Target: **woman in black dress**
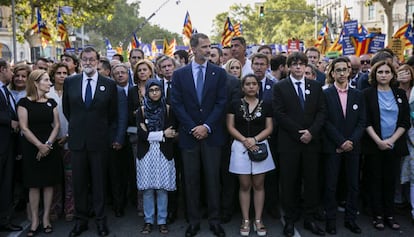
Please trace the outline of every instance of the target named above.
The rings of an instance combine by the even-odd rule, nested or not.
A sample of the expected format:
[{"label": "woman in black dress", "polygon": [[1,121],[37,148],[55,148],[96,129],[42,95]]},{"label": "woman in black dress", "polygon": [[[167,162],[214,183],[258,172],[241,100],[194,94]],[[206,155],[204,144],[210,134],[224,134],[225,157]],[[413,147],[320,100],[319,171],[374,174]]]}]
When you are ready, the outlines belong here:
[{"label": "woman in black dress", "polygon": [[25,186],[29,189],[29,199],[32,221],[30,229],[26,236],[35,236],[40,227],[39,210],[40,190],[43,189],[43,204],[44,208],[43,219],[43,229],[45,233],[50,233],[53,231],[49,218],[50,210],[53,194],[53,186],[61,181],[61,163],[57,149],[58,147],[53,145],[59,130],[59,118],[56,101],[45,96],[52,86],[49,76],[45,70],[34,70],[29,76],[26,89],[27,93],[27,97],[21,99],[18,104],[18,110],[19,124],[25,138],[22,145],[23,151],[23,178]]}]

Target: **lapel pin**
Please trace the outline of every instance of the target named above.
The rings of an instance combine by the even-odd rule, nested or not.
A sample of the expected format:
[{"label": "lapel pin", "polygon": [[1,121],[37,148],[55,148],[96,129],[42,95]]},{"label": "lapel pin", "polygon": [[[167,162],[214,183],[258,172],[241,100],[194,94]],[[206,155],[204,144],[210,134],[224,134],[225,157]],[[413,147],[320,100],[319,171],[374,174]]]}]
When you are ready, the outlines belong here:
[{"label": "lapel pin", "polygon": [[270,85],[266,85],[266,89],[268,90],[272,87]]},{"label": "lapel pin", "polygon": [[398,103],[402,103],[402,99],[400,98],[398,98],[397,101]]},{"label": "lapel pin", "polygon": [[356,104],[354,104],[352,108],[354,109],[352,110],[357,110],[358,109],[358,105]]},{"label": "lapel pin", "polygon": [[306,89],[305,92],[306,95],[309,95],[311,93],[309,89]]},{"label": "lapel pin", "polygon": [[256,112],[256,117],[261,117],[262,113],[261,115],[261,112]]},{"label": "lapel pin", "polygon": [[212,75],[215,75],[215,72],[212,72]]},{"label": "lapel pin", "polygon": [[51,107],[53,105],[49,102],[45,103],[47,104],[47,106]]},{"label": "lapel pin", "polygon": [[103,91],[101,92],[105,91],[106,87],[105,89],[105,86],[100,86],[100,91]]}]

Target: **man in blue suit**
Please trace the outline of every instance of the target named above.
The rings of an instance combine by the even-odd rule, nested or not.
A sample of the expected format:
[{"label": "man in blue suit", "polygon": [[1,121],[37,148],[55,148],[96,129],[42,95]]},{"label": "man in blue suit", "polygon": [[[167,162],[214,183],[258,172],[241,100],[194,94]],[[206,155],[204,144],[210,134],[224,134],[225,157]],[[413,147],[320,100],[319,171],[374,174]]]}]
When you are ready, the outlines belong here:
[{"label": "man in blue suit", "polygon": [[194,56],[194,60],[188,65],[175,71],[172,80],[172,92],[171,105],[179,122],[179,143],[182,153],[184,180],[188,219],[190,224],[186,231],[185,236],[190,237],[196,235],[200,227],[201,214],[199,209],[200,195],[200,171],[203,169],[207,199],[210,230],[217,236],[225,236],[225,233],[220,224],[220,168],[221,146],[225,143],[224,129],[223,125],[225,116],[226,99],[226,82],[227,78],[226,73],[223,69],[213,64],[208,62],[211,47],[209,38],[205,34],[197,33],[192,36],[190,43]]}]

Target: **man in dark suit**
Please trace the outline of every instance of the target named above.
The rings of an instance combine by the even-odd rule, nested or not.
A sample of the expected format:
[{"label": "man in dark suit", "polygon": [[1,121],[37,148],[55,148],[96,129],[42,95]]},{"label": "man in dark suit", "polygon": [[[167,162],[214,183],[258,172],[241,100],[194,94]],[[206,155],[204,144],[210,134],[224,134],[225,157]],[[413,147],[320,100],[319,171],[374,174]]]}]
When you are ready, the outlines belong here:
[{"label": "man in dark suit", "polygon": [[81,54],[81,61],[83,73],[67,78],[64,83],[63,104],[63,111],[69,123],[68,145],[72,153],[73,181],[76,223],[68,236],[78,236],[84,231],[88,229],[88,199],[89,183],[91,186],[93,201],[93,207],[95,212],[98,235],[102,236],[106,236],[109,232],[107,227],[104,207],[105,205],[105,195],[106,177],[109,148],[111,142],[110,131],[112,124],[116,120],[117,108],[117,88],[114,81],[97,73],[97,65],[99,61],[99,54],[93,47],[86,47]]},{"label": "man in dark suit", "polygon": [[349,229],[354,233],[361,233],[361,230],[355,222],[357,214],[358,191],[359,163],[361,148],[360,141],[365,129],[366,118],[365,111],[365,104],[363,94],[359,90],[351,88],[348,81],[349,71],[346,58],[341,57],[333,60],[327,76],[334,79],[334,85],[324,91],[326,102],[327,118],[324,127],[323,146],[323,150],[326,154],[325,165],[325,180],[326,184],[325,189],[324,203],[326,212],[326,231],[330,234],[336,234],[336,213],[337,209],[336,194],[339,173],[341,164],[341,160],[344,160],[346,179],[347,192],[345,216],[345,227]]},{"label": "man in dark suit", "polygon": [[199,208],[200,198],[200,170],[203,168],[207,198],[208,210],[210,229],[216,236],[225,236],[225,233],[220,224],[220,163],[221,147],[225,141],[223,127],[226,103],[226,72],[221,68],[208,62],[210,51],[210,40],[204,33],[193,34],[190,43],[194,56],[194,61],[190,64],[173,72],[172,84],[172,107],[179,122],[179,142],[182,152],[183,167],[188,219],[190,224],[186,231],[187,237],[196,235],[200,227],[201,216]]},{"label": "man in dark suit", "polygon": [[283,208],[285,212],[285,219],[286,223],[283,232],[287,236],[294,236],[294,222],[299,219],[300,213],[301,182],[303,179],[304,219],[304,227],[313,233],[319,235],[325,235],[324,231],[317,226],[313,219],[313,216],[318,206],[319,202],[318,182],[319,178],[319,163],[321,144],[320,140],[321,130],[324,123],[325,115],[325,104],[321,84],[313,80],[304,79],[304,73],[308,60],[307,56],[301,52],[294,52],[288,56],[287,65],[290,69],[290,73],[289,77],[275,84],[273,88],[273,107],[275,119],[278,126],[278,138],[277,136],[280,165],[281,199]]},{"label": "man in dark suit", "polygon": [[13,178],[13,172],[14,156],[13,158],[14,142],[19,128],[16,111],[16,104],[7,87],[11,80],[12,80],[13,74],[9,63],[4,60],[5,59],[0,58],[0,141],[1,139],[0,146],[0,232],[18,231],[22,230],[22,227],[12,224],[10,220],[13,208],[13,194],[12,190]]}]

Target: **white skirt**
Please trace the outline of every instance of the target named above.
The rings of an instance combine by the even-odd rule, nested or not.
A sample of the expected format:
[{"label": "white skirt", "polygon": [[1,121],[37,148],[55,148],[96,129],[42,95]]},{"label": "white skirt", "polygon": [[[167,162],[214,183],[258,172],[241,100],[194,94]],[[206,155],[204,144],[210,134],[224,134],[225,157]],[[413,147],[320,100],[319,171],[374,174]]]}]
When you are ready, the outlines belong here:
[{"label": "white skirt", "polygon": [[275,165],[270,151],[269,145],[267,140],[261,141],[267,144],[266,145],[268,150],[268,156],[265,160],[258,162],[254,162],[249,159],[248,153],[245,146],[238,140],[234,140],[232,144],[231,151],[230,163],[229,168],[229,172],[237,174],[261,174],[269,171],[275,169]]}]

